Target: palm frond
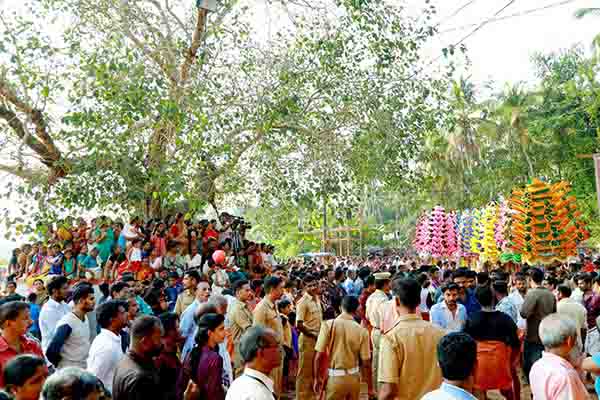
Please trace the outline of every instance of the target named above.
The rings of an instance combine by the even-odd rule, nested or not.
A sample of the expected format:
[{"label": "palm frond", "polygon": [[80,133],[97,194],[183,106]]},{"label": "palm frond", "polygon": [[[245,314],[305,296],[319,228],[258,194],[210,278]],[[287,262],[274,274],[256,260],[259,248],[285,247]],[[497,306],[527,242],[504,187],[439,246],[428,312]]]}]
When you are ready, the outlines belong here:
[{"label": "palm frond", "polygon": [[579,19],[592,15],[596,16],[600,16],[600,8],[580,8],[582,9],[578,9],[575,13],[574,16]]}]

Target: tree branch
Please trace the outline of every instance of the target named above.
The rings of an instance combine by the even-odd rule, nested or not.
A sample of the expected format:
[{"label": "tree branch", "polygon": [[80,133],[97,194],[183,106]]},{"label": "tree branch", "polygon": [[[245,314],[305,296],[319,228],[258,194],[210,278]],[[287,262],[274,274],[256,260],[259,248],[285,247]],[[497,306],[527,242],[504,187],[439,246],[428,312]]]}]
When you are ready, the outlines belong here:
[{"label": "tree branch", "polygon": [[46,145],[42,143],[34,136],[28,133],[23,123],[13,111],[2,105],[0,105],[0,118],[5,120],[22,142],[24,143],[38,155],[46,166],[51,167],[59,159],[55,159],[55,154],[49,151]]},{"label": "tree branch", "polygon": [[198,8],[197,13],[196,27],[195,28],[190,46],[188,50],[184,61],[181,67],[180,78],[180,84],[183,85],[187,82],[192,64],[196,58],[198,50],[202,42],[207,16],[208,11],[205,9]]},{"label": "tree branch", "polygon": [[132,41],[135,46],[147,57],[158,66],[168,79],[176,83],[176,78],[173,73],[159,56],[158,51],[151,51],[148,46],[139,39],[132,31],[130,27],[130,13],[128,8],[128,2],[124,0],[120,9],[121,19],[121,25],[123,29],[123,32],[128,39]]},{"label": "tree branch", "polygon": [[4,172],[10,174],[19,178],[30,182],[37,181],[41,181],[45,174],[41,171],[27,168],[27,169],[22,168],[22,167],[17,165],[13,166],[10,165],[0,164],[0,172]]},{"label": "tree branch", "polygon": [[26,129],[24,124],[20,121],[15,112],[3,105],[0,105],[0,117],[8,122],[8,124],[24,143],[39,155],[43,163],[50,169],[50,173],[48,177],[49,183],[54,183],[59,178],[64,177],[67,173],[69,168],[67,160],[63,159],[62,154],[55,144],[48,132],[48,127],[42,112],[37,109],[32,107],[18,97],[5,80],[0,79],[0,98],[11,104],[19,111],[26,115],[31,123],[34,125],[35,136],[30,135]]},{"label": "tree branch", "polygon": [[169,0],[165,0],[165,7],[168,13],[172,16],[179,26],[180,30],[181,29],[186,35],[188,31],[185,26],[185,25],[179,17],[173,12],[171,6],[170,8]]},{"label": "tree branch", "polygon": [[[53,161],[60,159],[60,152],[54,143],[47,130],[47,124],[41,111],[30,106],[23,101],[9,88],[8,83],[4,80],[0,79],[0,97],[4,98],[15,106],[17,110],[26,114],[35,127],[35,132],[37,137],[45,146],[47,151],[54,159]],[[11,119],[16,117],[13,112]]]}]

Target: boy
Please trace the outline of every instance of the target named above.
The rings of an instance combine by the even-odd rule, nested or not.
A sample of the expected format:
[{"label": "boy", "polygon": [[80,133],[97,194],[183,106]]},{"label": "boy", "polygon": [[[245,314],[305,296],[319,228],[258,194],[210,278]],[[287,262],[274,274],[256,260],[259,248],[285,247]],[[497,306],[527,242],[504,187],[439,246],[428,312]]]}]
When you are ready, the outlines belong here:
[{"label": "boy", "polygon": [[288,299],[284,299],[278,302],[277,306],[281,317],[283,329],[282,344],[284,348],[285,355],[283,364],[284,388],[292,383],[286,380],[289,375],[289,366],[294,354],[292,342],[292,328],[289,320],[289,316],[292,311],[292,304]]},{"label": "boy", "polygon": [[171,271],[168,275],[168,285],[166,289],[165,288],[165,293],[167,297],[168,304],[168,308],[169,312],[173,312],[175,307],[178,295],[183,291],[183,286],[178,282],[179,276],[176,271]]}]

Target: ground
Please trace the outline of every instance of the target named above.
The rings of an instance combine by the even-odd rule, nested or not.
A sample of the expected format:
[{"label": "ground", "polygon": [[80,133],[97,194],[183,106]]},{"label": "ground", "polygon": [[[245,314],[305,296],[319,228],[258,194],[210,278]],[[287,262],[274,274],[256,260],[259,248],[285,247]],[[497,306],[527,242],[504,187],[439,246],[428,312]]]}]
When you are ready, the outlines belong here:
[{"label": "ground", "polygon": [[[522,373],[520,373],[521,383],[522,386],[521,391],[521,400],[531,400],[531,395],[529,387],[524,381]],[[501,400],[506,399],[497,391],[489,391],[487,395],[488,400]],[[586,385],[589,390],[591,400],[599,400],[594,391],[593,384],[590,382]],[[361,400],[368,400],[367,395],[367,388],[365,383],[361,387]],[[287,392],[283,397],[284,400],[293,400],[295,396],[294,392]]]}]

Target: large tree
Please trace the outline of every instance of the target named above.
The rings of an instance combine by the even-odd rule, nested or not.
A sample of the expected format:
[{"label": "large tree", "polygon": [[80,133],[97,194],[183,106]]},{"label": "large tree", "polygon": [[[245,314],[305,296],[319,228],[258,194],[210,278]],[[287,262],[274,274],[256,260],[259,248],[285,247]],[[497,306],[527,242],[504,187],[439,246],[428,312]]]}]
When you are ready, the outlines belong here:
[{"label": "large tree", "polygon": [[270,40],[258,40],[250,24],[251,8],[235,0],[220,1],[215,12],[194,8],[192,1],[146,0],[31,0],[25,13],[2,11],[0,25],[7,34],[0,37],[0,138],[3,142],[0,168],[20,179],[8,186],[9,192],[16,188],[44,202],[44,210],[119,206],[158,217],[166,207],[183,202],[194,211],[209,203],[216,207],[227,194],[259,194],[264,201],[286,198],[336,198],[352,202],[352,187],[374,181],[397,184],[408,179],[414,171],[410,168],[426,131],[439,122],[438,104],[445,89],[444,79],[434,79],[424,73],[419,49],[436,32],[429,22],[434,9],[427,4],[420,16],[410,16],[403,8],[382,0],[327,2],[329,13],[300,1],[283,3],[292,18],[291,28],[278,30]]}]

